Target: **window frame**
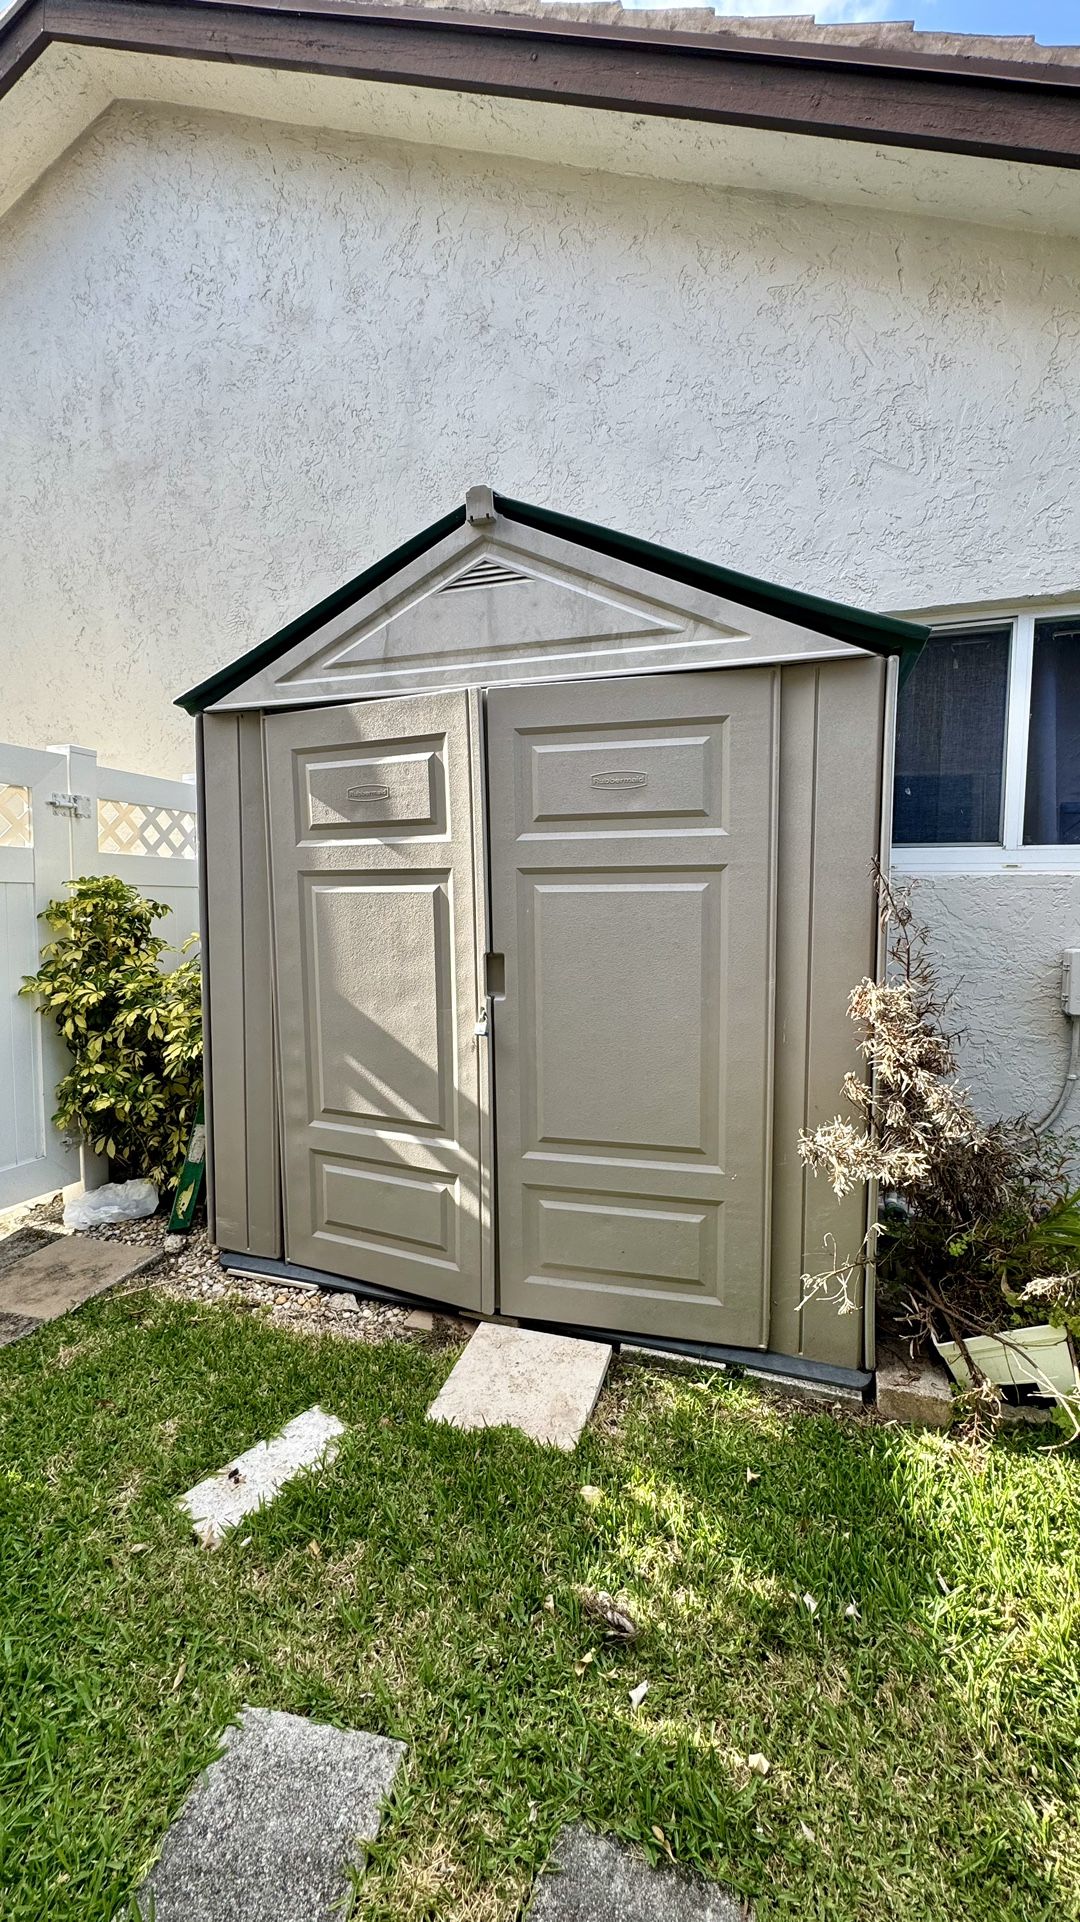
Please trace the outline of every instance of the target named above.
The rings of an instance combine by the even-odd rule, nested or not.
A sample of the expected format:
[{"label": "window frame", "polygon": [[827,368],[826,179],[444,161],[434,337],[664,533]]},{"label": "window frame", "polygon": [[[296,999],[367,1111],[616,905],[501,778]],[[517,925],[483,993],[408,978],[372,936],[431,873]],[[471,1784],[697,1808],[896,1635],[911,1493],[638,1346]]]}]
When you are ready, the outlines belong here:
[{"label": "window frame", "polygon": [[[1080,873],[1080,844],[1025,845],[1023,839],[1032,676],[1036,625],[1045,622],[1080,618],[1080,602],[1075,601],[1025,610],[992,605],[950,612],[941,618],[923,617],[935,635],[968,631],[974,627],[1009,631],[1009,652],[1003,756],[1002,839],[994,844],[902,844],[891,841],[892,819],[888,822],[893,872],[913,875],[1011,873]],[[892,747],[895,751],[896,724],[894,719]]]}]

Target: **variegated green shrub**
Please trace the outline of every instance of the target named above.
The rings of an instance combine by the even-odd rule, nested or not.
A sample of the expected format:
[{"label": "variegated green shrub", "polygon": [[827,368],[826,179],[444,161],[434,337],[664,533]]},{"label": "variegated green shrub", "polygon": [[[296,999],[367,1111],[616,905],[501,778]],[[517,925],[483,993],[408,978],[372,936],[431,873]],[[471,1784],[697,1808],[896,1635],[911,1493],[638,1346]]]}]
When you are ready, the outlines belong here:
[{"label": "variegated green shrub", "polygon": [[[56,1126],[79,1136],[108,1156],[117,1178],[148,1177],[166,1194],[176,1184],[202,1092],[202,1028],[199,966],[191,958],[166,971],[161,964],[170,946],[154,932],[154,921],[171,910],[114,877],[84,877],[69,883],[69,898],[51,901],[42,916],[55,936],[42,950],[38,973],[25,979],[21,993],[37,997],[42,1016],[55,1021],[73,1057],[73,1066],[57,1087]],[[193,935],[180,952],[186,952],[197,938]]]}]

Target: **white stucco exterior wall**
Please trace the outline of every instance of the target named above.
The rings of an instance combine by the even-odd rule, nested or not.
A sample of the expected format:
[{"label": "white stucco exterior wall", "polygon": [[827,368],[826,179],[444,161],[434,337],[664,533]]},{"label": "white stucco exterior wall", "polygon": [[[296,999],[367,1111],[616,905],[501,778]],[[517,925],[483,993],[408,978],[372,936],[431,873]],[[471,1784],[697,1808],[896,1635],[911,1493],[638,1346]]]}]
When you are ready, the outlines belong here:
[{"label": "white stucco exterior wall", "polygon": [[[960,1050],[964,1080],[985,1116],[1027,1113],[1037,1120],[1051,1109],[1063,1085],[1068,1062],[1069,1028],[1060,1008],[1061,949],[1080,945],[1080,875],[1017,874],[924,876],[914,882],[913,906],[918,917],[930,926],[944,986],[957,989],[951,1015],[964,1038]],[[1080,1131],[1080,1096],[1076,1096],[1060,1125]]]},{"label": "white stucco exterior wall", "polygon": [[[170,700],[453,505],[477,480],[794,585],[879,609],[898,609],[1080,591],[1080,497],[1074,475],[1080,390],[1080,243],[948,223],[404,146],[180,111],[114,106],[0,224],[0,507],[5,531],[3,739],[87,741],[109,763],[170,775],[191,768],[190,726]],[[971,1077],[984,1104],[1049,1106],[1063,1059],[1063,1024],[1055,1006],[1057,952],[1079,936],[1074,878],[1011,877],[931,884],[946,972],[967,972],[982,940],[1000,956],[972,1027]]]}]

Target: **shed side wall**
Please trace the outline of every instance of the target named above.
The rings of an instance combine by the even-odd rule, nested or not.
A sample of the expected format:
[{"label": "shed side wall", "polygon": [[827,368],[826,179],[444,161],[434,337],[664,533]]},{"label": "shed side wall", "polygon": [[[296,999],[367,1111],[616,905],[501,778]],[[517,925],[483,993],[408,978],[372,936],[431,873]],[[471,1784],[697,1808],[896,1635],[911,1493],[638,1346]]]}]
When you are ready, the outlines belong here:
[{"label": "shed side wall", "polygon": [[862,1316],[839,1316],[833,1306],[818,1302],[801,1310],[802,1274],[820,1272],[834,1265],[825,1237],[833,1237],[838,1255],[857,1254],[866,1229],[866,1200],[860,1191],[838,1201],[822,1178],[806,1174],[798,1154],[798,1132],[829,1119],[844,1108],[841,1085],[845,1073],[860,1066],[856,1033],[846,1011],[851,986],[876,965],[877,907],[869,870],[880,848],[883,719],[887,669],[882,661],[857,661],[786,667],[782,672],[779,824],[771,1348],[850,1368],[864,1365]]},{"label": "shed side wall", "polygon": [[213,1203],[212,1236],[231,1251],[275,1258],[282,1253],[269,890],[261,718],[256,715],[204,717],[203,760],[206,885],[208,1020],[212,1040],[208,1092]]}]

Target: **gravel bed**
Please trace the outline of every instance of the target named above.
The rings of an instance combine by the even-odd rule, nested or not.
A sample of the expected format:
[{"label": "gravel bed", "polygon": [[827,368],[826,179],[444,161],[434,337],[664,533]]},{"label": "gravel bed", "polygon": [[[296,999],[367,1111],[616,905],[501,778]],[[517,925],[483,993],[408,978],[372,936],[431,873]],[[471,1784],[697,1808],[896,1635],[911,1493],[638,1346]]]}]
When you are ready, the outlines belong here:
[{"label": "gravel bed", "polygon": [[[135,1288],[154,1288],[171,1297],[199,1303],[219,1303],[234,1311],[252,1312],[295,1333],[318,1335],[329,1333],[345,1339],[370,1343],[399,1339],[444,1345],[461,1343],[476,1324],[450,1315],[434,1315],[418,1309],[363,1300],[349,1292],[230,1274],[221,1269],[217,1249],[209,1240],[205,1227],[194,1228],[178,1252],[166,1252],[166,1217],[160,1215],[144,1220],[105,1225],[80,1232],[95,1240],[117,1241],[143,1249],[159,1249],[161,1258],[158,1266],[138,1277]],[[0,1214],[0,1268],[5,1237],[9,1236],[21,1255],[50,1234],[64,1234],[61,1196]]]}]

